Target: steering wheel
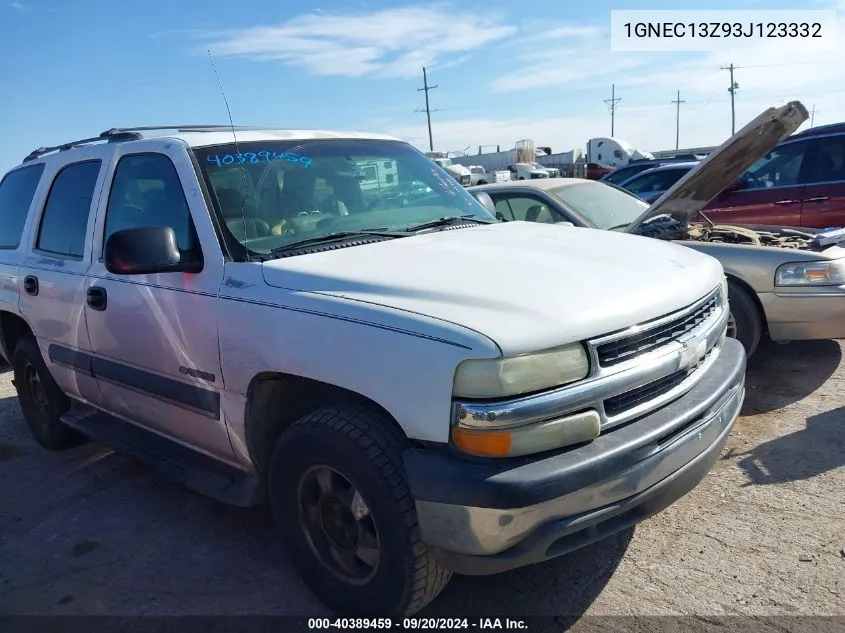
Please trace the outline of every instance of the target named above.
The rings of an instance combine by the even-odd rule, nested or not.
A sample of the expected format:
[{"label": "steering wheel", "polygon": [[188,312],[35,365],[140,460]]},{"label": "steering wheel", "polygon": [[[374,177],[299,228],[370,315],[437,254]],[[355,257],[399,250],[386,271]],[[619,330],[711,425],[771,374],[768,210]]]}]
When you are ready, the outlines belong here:
[{"label": "steering wheel", "polygon": [[276,236],[292,236],[297,234],[296,227],[290,222],[283,218],[279,223],[275,224],[270,230],[270,234]]}]

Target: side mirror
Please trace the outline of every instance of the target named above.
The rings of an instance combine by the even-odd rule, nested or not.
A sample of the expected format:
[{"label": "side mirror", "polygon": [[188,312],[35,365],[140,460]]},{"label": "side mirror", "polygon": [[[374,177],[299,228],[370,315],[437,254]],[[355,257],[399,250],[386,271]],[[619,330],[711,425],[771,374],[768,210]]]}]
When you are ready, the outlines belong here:
[{"label": "side mirror", "polygon": [[747,183],[743,180],[738,178],[733,181],[727,185],[724,189],[722,193],[726,194],[743,189],[747,187]]},{"label": "side mirror", "polygon": [[187,260],[179,250],[175,233],[171,227],[144,227],[120,230],[114,233],[107,240],[104,250],[105,267],[109,272],[120,275],[135,275],[171,272],[198,272],[202,270],[202,261]]},{"label": "side mirror", "polygon": [[495,216],[496,212],[495,205],[490,195],[485,192],[481,191],[482,192],[473,192],[473,194],[476,198],[489,213]]}]

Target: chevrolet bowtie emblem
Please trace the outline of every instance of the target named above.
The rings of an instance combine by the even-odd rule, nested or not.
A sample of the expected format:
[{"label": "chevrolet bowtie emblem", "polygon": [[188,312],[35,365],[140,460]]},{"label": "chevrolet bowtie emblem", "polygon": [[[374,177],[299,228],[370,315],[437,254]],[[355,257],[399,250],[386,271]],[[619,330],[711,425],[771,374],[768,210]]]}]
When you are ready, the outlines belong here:
[{"label": "chevrolet bowtie emblem", "polygon": [[694,338],[684,341],[680,341],[683,346],[680,354],[679,365],[679,370],[688,369],[693,367],[705,356],[707,349],[707,342],[706,338]]}]

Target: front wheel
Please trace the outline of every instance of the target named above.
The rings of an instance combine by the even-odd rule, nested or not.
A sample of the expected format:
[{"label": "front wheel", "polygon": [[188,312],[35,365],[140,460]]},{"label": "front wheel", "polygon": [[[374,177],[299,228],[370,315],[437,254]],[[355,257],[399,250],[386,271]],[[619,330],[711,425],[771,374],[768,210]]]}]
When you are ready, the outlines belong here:
[{"label": "front wheel", "polygon": [[753,355],[762,337],[762,321],[760,313],[754,300],[747,291],[734,282],[729,281],[728,288],[728,295],[730,312],[727,331],[727,335],[740,341],[745,349],[748,359]]},{"label": "front wheel", "polygon": [[413,500],[410,496],[400,453],[407,441],[382,412],[358,404],[348,404],[323,408],[303,417],[282,434],[274,451],[269,476],[269,495],[274,517],[280,529],[289,558],[311,591],[336,613],[351,616],[401,616],[413,614],[434,599],[445,587],[451,575],[440,563],[435,554],[421,539]]}]

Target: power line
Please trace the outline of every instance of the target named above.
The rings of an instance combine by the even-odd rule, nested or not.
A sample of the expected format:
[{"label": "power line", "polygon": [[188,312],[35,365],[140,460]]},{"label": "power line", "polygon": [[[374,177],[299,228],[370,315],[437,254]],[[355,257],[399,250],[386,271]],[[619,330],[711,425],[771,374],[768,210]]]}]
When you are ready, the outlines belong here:
[{"label": "power line", "polygon": [[612,84],[612,94],[610,99],[605,99],[604,101],[608,106],[611,116],[611,137],[615,136],[614,135],[615,129],[615,113],[617,105],[621,100],[621,98],[615,98],[615,84]]},{"label": "power line", "polygon": [[429,91],[438,87],[438,85],[430,86],[427,81],[426,67],[423,67],[424,86],[417,91],[425,91],[425,112],[427,116],[428,132],[429,137],[430,151],[433,151],[433,140],[431,124],[431,111],[429,103]]},{"label": "power line", "polygon": [[741,68],[735,66],[732,62],[728,67],[722,66],[720,70],[729,70],[730,74],[730,86],[728,90],[731,95],[731,136],[735,135],[735,93],[739,88],[738,83],[734,81],[734,70]]},{"label": "power line", "polygon": [[678,89],[676,100],[670,102],[676,105],[676,150],[680,149],[679,148],[679,122],[680,104],[686,102],[680,99],[680,93]]},{"label": "power line", "polygon": [[747,65],[742,68],[758,68],[775,67],[801,65],[811,65],[831,63],[840,63],[845,61],[845,58],[825,58],[827,59],[815,60],[809,60],[778,63],[756,64]]}]

